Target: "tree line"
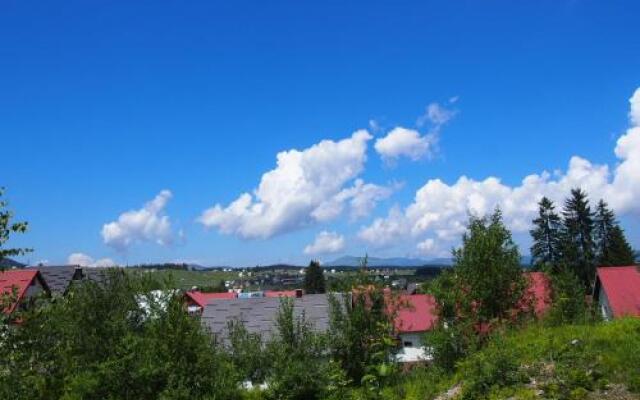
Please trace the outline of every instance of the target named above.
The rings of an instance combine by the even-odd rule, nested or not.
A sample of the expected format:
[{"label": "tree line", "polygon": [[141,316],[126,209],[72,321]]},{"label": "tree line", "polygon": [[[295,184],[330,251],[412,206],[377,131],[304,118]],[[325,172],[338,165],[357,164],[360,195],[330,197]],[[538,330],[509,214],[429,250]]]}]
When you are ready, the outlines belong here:
[{"label": "tree line", "polygon": [[533,221],[534,228],[530,231],[533,241],[531,249],[532,263],[537,269],[557,273],[565,271],[573,273],[583,285],[587,294],[592,290],[597,266],[621,266],[635,264],[635,253],[627,240],[614,212],[602,198],[593,211],[587,195],[583,190],[577,188],[572,190],[559,215],[556,211],[556,207],[552,201],[545,196],[540,200],[538,216]]}]

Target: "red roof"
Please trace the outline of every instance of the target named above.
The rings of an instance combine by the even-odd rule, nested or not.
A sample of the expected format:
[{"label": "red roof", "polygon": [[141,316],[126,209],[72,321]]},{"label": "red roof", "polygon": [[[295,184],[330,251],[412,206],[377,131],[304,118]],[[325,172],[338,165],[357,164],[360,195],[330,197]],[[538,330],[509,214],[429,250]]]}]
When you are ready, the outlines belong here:
[{"label": "red roof", "polygon": [[275,297],[296,297],[296,291],[294,290],[277,291],[273,290],[268,290],[264,292],[265,297],[270,297],[268,298]]},{"label": "red roof", "polygon": [[436,304],[433,296],[424,294],[415,294],[413,295],[401,295],[399,299],[401,306],[396,317],[395,322],[396,330],[400,333],[423,332],[432,329],[437,318],[436,311]]},{"label": "red roof", "polygon": [[31,270],[25,269],[17,269],[13,270],[7,270],[0,273],[0,293],[3,295],[12,295],[15,288],[16,297],[15,301],[8,307],[3,310],[4,314],[9,314],[13,312],[18,303],[22,300],[28,288],[39,272],[35,269]]},{"label": "red roof", "polygon": [[614,317],[629,316],[640,316],[640,272],[636,266],[627,266],[623,267],[602,267],[597,269],[597,276],[605,292]]},{"label": "red roof", "polygon": [[216,300],[229,299],[233,299],[237,297],[236,292],[212,292],[212,293],[196,291],[189,291],[184,294],[188,297],[199,306],[204,308],[210,300],[218,299]]},{"label": "red roof", "polygon": [[527,302],[533,300],[534,300],[534,307],[535,315],[539,317],[543,315],[548,310],[551,305],[551,282],[545,273],[541,272],[530,272],[525,274],[525,275],[529,281],[529,287],[523,296],[524,300],[524,307],[527,307]]}]

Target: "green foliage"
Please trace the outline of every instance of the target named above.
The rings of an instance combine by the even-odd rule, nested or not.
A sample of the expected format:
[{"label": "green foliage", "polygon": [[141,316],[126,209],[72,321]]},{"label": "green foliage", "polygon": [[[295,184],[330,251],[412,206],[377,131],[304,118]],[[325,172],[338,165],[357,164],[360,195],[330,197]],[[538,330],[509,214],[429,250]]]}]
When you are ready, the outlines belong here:
[{"label": "green foliage", "polygon": [[559,325],[587,321],[589,317],[588,309],[585,302],[584,289],[580,281],[572,271],[566,268],[560,268],[555,272],[550,272],[549,275],[551,279],[552,289],[552,305],[545,317],[546,322],[552,325]]},{"label": "green foliage", "polygon": [[244,325],[241,321],[233,320],[228,322],[229,340],[229,350],[230,359],[243,381],[246,380],[256,383],[260,383],[264,381],[268,372],[271,367],[271,358],[263,349],[264,344],[260,335],[249,333]]},{"label": "green foliage", "polygon": [[463,399],[477,399],[483,397],[499,386],[509,386],[526,382],[526,376],[521,372],[518,358],[516,353],[512,347],[506,346],[501,337],[497,335],[485,350],[462,362],[459,369],[459,374],[465,377],[463,387]]},{"label": "green foliage", "polygon": [[304,283],[304,289],[306,293],[310,294],[325,293],[325,280],[324,276],[323,271],[318,261],[311,261],[305,272]]},{"label": "green foliage", "polygon": [[19,256],[32,251],[32,249],[22,248],[6,248],[5,245],[10,238],[11,235],[17,233],[23,233],[27,231],[28,226],[28,222],[12,222],[13,218],[13,212],[7,209],[8,203],[2,199],[4,192],[4,188],[0,187],[0,260],[6,257]]},{"label": "green foliage", "polygon": [[443,273],[432,285],[431,291],[437,300],[438,324],[425,340],[432,351],[436,365],[447,370],[453,369],[457,360],[475,351],[482,343],[482,333],[490,329],[494,329],[513,317],[513,312],[521,301],[527,283],[520,268],[520,255],[510,233],[503,224],[500,211],[496,210],[490,218],[470,217],[468,231],[464,234],[462,247],[454,251],[455,262],[450,272]]},{"label": "green foliage", "polygon": [[461,247],[453,252],[454,258],[454,269],[456,276],[456,286],[466,294],[467,303],[474,303],[473,310],[479,322],[488,322],[494,319],[505,319],[520,300],[526,285],[520,266],[520,255],[509,231],[503,223],[501,211],[498,209],[488,218],[471,217],[468,227],[468,232],[463,235]]},{"label": "green foliage", "polygon": [[585,325],[565,325],[551,328],[540,325],[535,325],[521,331],[495,337],[485,348],[461,362],[455,380],[463,383],[462,398],[506,398],[511,396],[499,397],[496,393],[528,393],[522,390],[535,381],[534,389],[543,391],[542,398],[568,400],[577,398],[593,391],[606,388],[612,384],[621,384],[632,390],[639,391],[633,384],[640,375],[640,319],[627,319],[604,323]]},{"label": "green foliage", "polygon": [[330,297],[331,307],[330,311],[329,350],[333,359],[340,364],[348,379],[355,384],[363,384],[373,390],[379,389],[382,382],[392,379],[395,371],[389,361],[396,346],[393,328],[393,319],[396,311],[401,305],[392,303],[391,299],[386,300],[385,295],[382,288],[371,285],[357,287],[352,296],[345,296],[341,299],[334,296]]},{"label": "green foliage", "polygon": [[532,265],[539,270],[549,266],[556,266],[560,258],[561,232],[561,220],[555,209],[553,202],[544,196],[539,203],[539,216],[533,220],[534,229],[530,231],[533,241],[531,248]]},{"label": "green foliage", "polygon": [[272,359],[273,365],[267,379],[268,388],[266,394],[266,399],[293,400],[310,400],[322,398],[324,390],[329,384],[329,375],[328,363],[324,351],[324,338],[313,331],[312,327],[303,314],[298,316],[294,314],[293,298],[282,298],[277,318],[277,333],[273,340],[268,343],[267,352]]},{"label": "green foliage", "polygon": [[[0,398],[23,399],[156,399],[233,398],[236,394],[236,380],[230,364],[214,345],[197,320],[190,317],[185,313],[178,298],[168,293],[164,298],[146,289],[154,284],[113,270],[104,284],[88,282],[75,286],[67,297],[57,299],[48,305],[25,313],[22,325],[17,329],[10,329],[0,348]],[[148,307],[140,307],[139,302],[144,299]]]}]

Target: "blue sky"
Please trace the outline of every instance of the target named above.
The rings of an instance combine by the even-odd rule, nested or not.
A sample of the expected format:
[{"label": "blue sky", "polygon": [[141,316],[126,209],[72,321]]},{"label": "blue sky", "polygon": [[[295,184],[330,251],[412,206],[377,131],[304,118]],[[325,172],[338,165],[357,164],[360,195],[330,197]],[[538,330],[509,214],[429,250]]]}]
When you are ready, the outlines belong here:
[{"label": "blue sky", "polygon": [[[630,99],[640,84],[640,4],[636,1],[534,1],[296,2],[3,2],[0,18],[0,136],[4,152],[0,184],[18,217],[30,221],[30,233],[14,238],[9,244],[36,248],[24,261],[65,263],[74,252],[87,263],[107,258],[119,263],[186,260],[208,264],[248,265],[276,262],[306,262],[312,257],[327,260],[343,254],[434,257],[446,254],[456,243],[467,209],[478,213],[500,203],[524,253],[528,253],[527,222],[538,196],[546,194],[559,201],[570,186],[580,185],[615,206],[634,246],[640,247],[639,177],[640,155]],[[293,150],[285,167],[276,170],[277,153]],[[228,207],[244,193],[250,193],[242,207]],[[532,174],[539,176],[523,185],[522,180]]]}]

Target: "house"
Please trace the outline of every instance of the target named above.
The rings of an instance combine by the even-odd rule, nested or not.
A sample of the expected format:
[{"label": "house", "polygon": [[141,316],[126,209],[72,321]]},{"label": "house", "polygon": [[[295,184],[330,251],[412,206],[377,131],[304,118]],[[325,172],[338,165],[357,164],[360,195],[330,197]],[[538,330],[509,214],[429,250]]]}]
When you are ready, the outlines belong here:
[{"label": "house", "polygon": [[0,293],[3,299],[2,312],[6,315],[10,315],[15,311],[27,308],[32,303],[36,296],[42,293],[49,294],[49,289],[45,281],[40,273],[37,269],[13,269],[0,272]]},{"label": "house", "polygon": [[426,361],[430,360],[431,358],[422,342],[423,336],[434,327],[437,319],[435,298],[431,295],[423,294],[415,294],[411,295],[403,295],[399,296],[399,301],[400,307],[395,318],[395,327],[401,346],[401,348],[396,357],[397,362],[408,363]]},{"label": "house", "polygon": [[[265,341],[270,339],[277,330],[276,321],[281,301],[279,297],[255,297],[246,299],[239,298],[222,301],[210,300],[203,312],[201,321],[209,331],[224,342],[228,340],[228,322],[233,321],[241,321],[250,334],[260,334]],[[294,316],[299,316],[303,314],[314,330],[318,332],[326,332],[329,327],[329,315],[330,303],[328,294],[312,294],[292,298]]]},{"label": "house", "polygon": [[[424,361],[428,361],[432,358],[422,342],[424,335],[435,327],[437,320],[436,302],[434,296],[423,294],[416,294],[412,295],[400,295],[399,300],[400,307],[395,320],[395,328],[402,347],[396,356],[397,362],[410,363]],[[548,310],[551,305],[551,286],[549,278],[543,272],[532,272],[524,274],[529,283],[520,304],[514,314],[518,314],[522,312],[531,312],[538,317],[542,317]]]},{"label": "house", "polygon": [[237,298],[236,292],[211,292],[211,293],[196,291],[186,291],[184,299],[188,313],[194,315],[200,315],[204,309],[211,300],[228,300]]},{"label": "house", "polygon": [[596,283],[594,289],[594,295],[595,299],[598,303],[602,316],[605,320],[609,320],[626,316],[640,316],[640,272],[637,266],[623,266],[621,267],[603,267],[597,268]]},{"label": "house", "polygon": [[79,281],[83,279],[83,270],[78,266],[41,266],[37,268],[50,290],[52,295],[56,296],[57,295],[61,296],[66,294],[70,287],[73,281]]}]

